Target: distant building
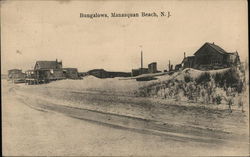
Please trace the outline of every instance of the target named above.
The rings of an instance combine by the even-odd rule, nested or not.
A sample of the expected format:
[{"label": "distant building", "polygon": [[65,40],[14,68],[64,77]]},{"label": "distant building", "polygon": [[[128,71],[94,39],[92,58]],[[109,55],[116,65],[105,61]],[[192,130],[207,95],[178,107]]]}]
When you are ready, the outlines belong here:
[{"label": "distant building", "polygon": [[140,75],[140,73],[139,69],[132,69],[132,75],[133,77],[136,76]]},{"label": "distant building", "polygon": [[47,81],[54,80],[64,79],[65,77],[63,73],[62,66],[62,62],[58,62],[57,60],[55,61],[37,61],[34,68],[34,72],[36,77],[36,79],[41,80]]},{"label": "distant building", "polygon": [[151,62],[153,63],[148,64],[148,73],[157,73],[158,72],[157,69],[157,63],[155,62]]},{"label": "distant building", "polygon": [[182,64],[177,64],[175,67],[175,69],[176,71],[181,69],[182,68]]},{"label": "distant building", "polygon": [[15,77],[17,75],[22,73],[22,70],[18,69],[10,69],[12,70],[8,70],[8,78],[11,79]]},{"label": "distant building", "polygon": [[153,73],[161,72],[157,70],[157,63],[155,62],[151,62],[153,63],[148,64],[148,68],[144,68],[132,69],[132,75],[133,77],[136,76],[144,74]]},{"label": "distant building", "polygon": [[147,74],[149,70],[147,69],[149,68],[141,68],[137,69],[132,69],[132,75],[133,77],[136,76],[144,74]]},{"label": "distant building", "polygon": [[77,68],[63,68],[63,73],[66,78],[71,79],[78,79],[79,77]]},{"label": "distant building", "polygon": [[227,52],[217,45],[213,44],[215,43],[210,43],[206,42],[203,46],[194,53],[194,56],[184,57],[183,61],[182,62],[183,68],[187,68],[204,69],[217,69],[224,68],[240,64],[240,59],[237,51],[235,52]]},{"label": "distant building", "polygon": [[19,69],[10,69],[12,70],[8,70],[8,80],[9,80],[15,83],[21,83],[25,81],[25,77],[26,77],[25,73],[21,72],[23,71]]},{"label": "distant building", "polygon": [[185,57],[182,62],[181,64],[183,68],[190,68],[194,67],[195,56],[187,56],[189,57]]}]

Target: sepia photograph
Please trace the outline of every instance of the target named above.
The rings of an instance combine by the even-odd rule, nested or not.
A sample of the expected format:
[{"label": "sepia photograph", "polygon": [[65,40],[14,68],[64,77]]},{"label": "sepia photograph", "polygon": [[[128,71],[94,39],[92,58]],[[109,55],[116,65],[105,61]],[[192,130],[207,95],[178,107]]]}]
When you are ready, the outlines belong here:
[{"label": "sepia photograph", "polygon": [[249,133],[249,108],[248,9],[246,0],[170,0],[166,1],[158,0],[137,0],[133,1],[117,0],[100,0],[94,1],[82,0],[1,0],[1,89],[2,131],[2,156],[9,156],[246,156],[250,156]]}]

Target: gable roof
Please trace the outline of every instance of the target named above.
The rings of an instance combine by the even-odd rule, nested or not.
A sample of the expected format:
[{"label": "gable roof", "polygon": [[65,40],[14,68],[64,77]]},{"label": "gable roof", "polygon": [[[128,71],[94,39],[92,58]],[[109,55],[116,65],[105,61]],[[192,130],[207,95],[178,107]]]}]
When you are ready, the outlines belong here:
[{"label": "gable roof", "polygon": [[194,53],[194,55],[198,54],[196,53],[200,51],[200,49],[207,46],[208,47],[212,48],[213,49],[217,52],[221,53],[222,54],[228,54],[228,52],[227,52],[223,49],[217,45],[213,43],[206,42],[203,46]]},{"label": "gable roof", "polygon": [[59,65],[57,64],[61,62],[53,61],[37,61],[36,63],[36,67],[38,64],[40,70],[41,69],[56,69],[59,67],[56,65]]}]

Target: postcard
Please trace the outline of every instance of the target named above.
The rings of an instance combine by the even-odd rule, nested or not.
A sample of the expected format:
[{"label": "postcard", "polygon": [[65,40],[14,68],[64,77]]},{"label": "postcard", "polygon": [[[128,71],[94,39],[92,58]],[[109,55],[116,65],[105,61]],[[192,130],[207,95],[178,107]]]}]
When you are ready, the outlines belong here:
[{"label": "postcard", "polygon": [[246,0],[207,0],[171,0],[167,1],[157,0],[118,1],[108,0],[89,1],[69,0],[34,1],[30,0],[2,0],[1,5],[1,67],[2,101],[1,105],[2,113],[2,151],[4,156],[249,156],[249,108],[248,9]]}]

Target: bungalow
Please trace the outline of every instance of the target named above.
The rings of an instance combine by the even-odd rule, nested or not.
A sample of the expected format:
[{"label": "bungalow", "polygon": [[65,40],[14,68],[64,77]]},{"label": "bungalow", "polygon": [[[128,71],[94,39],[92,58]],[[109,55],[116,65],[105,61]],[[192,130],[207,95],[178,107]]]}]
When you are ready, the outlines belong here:
[{"label": "bungalow", "polygon": [[25,76],[26,78],[25,73],[21,72],[23,71],[19,69],[11,69],[9,70],[8,71],[8,80],[12,81],[14,83],[23,83],[25,80]]},{"label": "bungalow", "polygon": [[213,44],[215,43],[210,43],[206,42],[203,46],[196,51],[193,56],[184,57],[183,61],[182,62],[183,67],[186,68],[190,67],[191,68],[207,70],[208,69],[219,69],[237,65],[241,64],[240,63],[240,59],[237,51],[235,52],[227,52],[223,49],[217,45]]},{"label": "bungalow", "polygon": [[41,80],[47,82],[51,80],[55,80],[64,79],[65,77],[63,73],[62,66],[62,62],[58,62],[57,60],[55,61],[37,61],[34,68],[34,71],[36,79]]}]

